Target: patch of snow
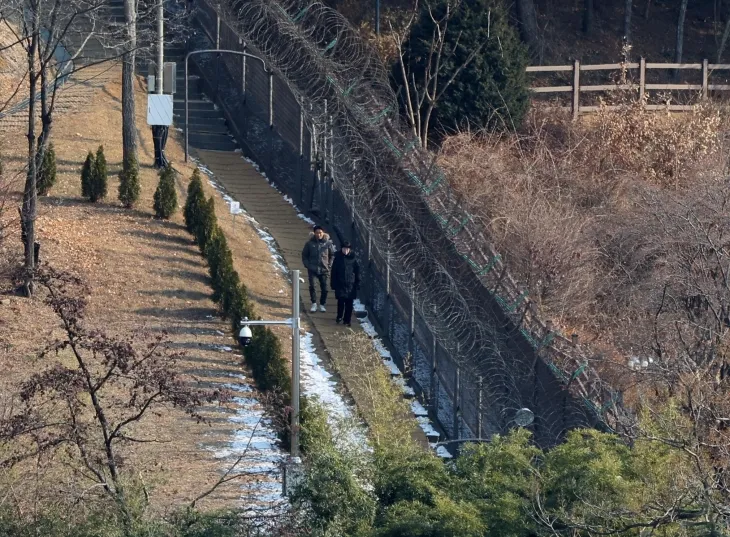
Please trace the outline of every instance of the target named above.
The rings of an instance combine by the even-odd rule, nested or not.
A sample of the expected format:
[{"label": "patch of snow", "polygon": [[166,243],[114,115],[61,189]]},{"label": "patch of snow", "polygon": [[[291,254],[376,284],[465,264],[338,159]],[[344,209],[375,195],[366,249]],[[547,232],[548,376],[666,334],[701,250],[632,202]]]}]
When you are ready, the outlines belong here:
[{"label": "patch of snow", "polygon": [[[253,396],[254,390],[244,375],[230,372],[228,376],[236,381],[223,385],[234,394],[235,413],[229,419],[236,429],[233,438],[224,444],[208,447],[221,462],[222,471],[226,471],[236,465],[230,475],[243,475],[240,488],[242,505],[244,512],[259,509],[263,502],[279,510],[285,510],[288,503],[281,495],[281,474],[280,467],[286,455],[277,445],[278,439],[270,419],[265,417],[263,405]],[[249,476],[253,474],[257,475],[259,480],[252,480]]]},{"label": "patch of snow", "polygon": [[[317,354],[313,341],[313,335],[306,331],[300,340],[300,359],[302,390],[305,395],[312,397],[316,397],[327,411],[329,424],[336,430],[344,423],[356,421],[356,412],[350,403],[346,401],[338,390],[338,386],[333,376],[326,370],[322,361]],[[335,435],[335,439],[342,448],[355,446],[360,449],[368,449],[364,427],[360,424],[355,427],[349,427]]]},{"label": "patch of snow", "polygon": [[442,445],[438,446],[437,445],[436,452],[437,456],[447,459],[453,458],[453,455]]},{"label": "patch of snow", "polygon": [[415,416],[420,417],[424,417],[428,416],[428,412],[419,401],[415,400],[411,402],[411,408]]},{"label": "patch of snow", "polygon": [[439,437],[440,435],[438,431],[434,427],[430,420],[426,417],[418,417],[417,420],[421,429],[423,430],[424,434],[428,437]]}]

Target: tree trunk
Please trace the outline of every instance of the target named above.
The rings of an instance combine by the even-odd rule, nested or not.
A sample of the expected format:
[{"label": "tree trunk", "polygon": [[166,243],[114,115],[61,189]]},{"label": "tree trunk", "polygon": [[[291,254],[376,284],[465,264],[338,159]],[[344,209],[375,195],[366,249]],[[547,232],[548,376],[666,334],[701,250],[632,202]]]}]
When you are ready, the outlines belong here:
[{"label": "tree trunk", "polygon": [[720,44],[719,44],[717,52],[717,63],[721,63],[722,54],[723,54],[727,41],[730,36],[730,16],[728,16],[724,29]]},{"label": "tree trunk", "polygon": [[594,14],[594,4],[593,0],[584,0],[583,28],[584,33],[589,35],[593,32]]},{"label": "tree trunk", "polygon": [[633,0],[625,0],[624,23],[624,33],[623,37],[626,44],[631,44],[631,26],[632,20]]},{"label": "tree trunk", "polygon": [[529,47],[532,54],[539,59],[540,53],[538,29],[536,13],[536,8],[533,0],[517,0],[517,8],[522,37]]},{"label": "tree trunk", "polygon": [[50,142],[52,123],[52,103],[49,102],[48,93],[48,71],[47,64],[42,56],[42,48],[39,43],[38,50],[38,59],[40,67],[39,77],[40,87],[41,119],[42,130],[38,140],[36,152],[36,175],[40,175],[44,156]]},{"label": "tree trunk", "polygon": [[649,16],[651,4],[651,0],[647,0],[646,3],[645,7],[644,16],[645,19],[649,19]]},{"label": "tree trunk", "polygon": [[124,0],[126,39],[126,52],[123,57],[122,74],[122,116],[123,124],[122,128],[123,156],[123,162],[124,170],[127,171],[132,159],[137,159],[137,143],[136,114],[134,92],[134,79],[137,41],[136,22],[137,17],[136,0]]},{"label": "tree trunk", "polygon": [[688,0],[681,0],[679,15],[676,34],[675,63],[682,63],[683,51],[684,27],[685,23]]},{"label": "tree trunk", "polygon": [[35,267],[35,229],[37,194],[36,138],[35,125],[37,86],[38,80],[36,52],[39,46],[40,18],[40,6],[35,2],[31,2],[31,14],[32,12],[30,43],[27,51],[29,90],[28,125],[27,139],[28,143],[28,153],[27,157],[28,167],[23,200],[21,228],[22,234],[25,238],[24,251],[25,285],[26,293],[31,297],[33,290],[33,282]]}]

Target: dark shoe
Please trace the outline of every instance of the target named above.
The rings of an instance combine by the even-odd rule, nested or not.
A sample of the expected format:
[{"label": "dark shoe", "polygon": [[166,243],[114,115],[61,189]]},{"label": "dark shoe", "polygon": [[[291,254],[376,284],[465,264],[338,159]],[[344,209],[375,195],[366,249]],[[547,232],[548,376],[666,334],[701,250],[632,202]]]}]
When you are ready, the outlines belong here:
[{"label": "dark shoe", "polygon": [[342,320],[341,318],[337,318],[336,321],[337,324],[339,324],[343,321]]},{"label": "dark shoe", "polygon": [[344,323],[344,326],[349,328],[350,326],[351,328],[351,323]]}]

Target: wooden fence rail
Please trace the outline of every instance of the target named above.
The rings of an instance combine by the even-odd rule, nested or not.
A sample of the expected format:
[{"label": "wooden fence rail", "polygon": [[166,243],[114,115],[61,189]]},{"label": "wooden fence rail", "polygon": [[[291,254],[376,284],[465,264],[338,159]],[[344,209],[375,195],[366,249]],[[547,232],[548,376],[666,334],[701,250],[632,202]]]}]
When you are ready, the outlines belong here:
[{"label": "wooden fence rail", "polygon": [[[700,63],[651,63],[642,58],[639,62],[604,64],[582,65],[579,60],[575,60],[573,65],[527,66],[527,72],[536,73],[573,72],[573,85],[555,86],[531,86],[532,93],[541,94],[572,93],[572,100],[570,108],[575,119],[583,112],[596,112],[600,106],[580,106],[580,100],[582,92],[593,92],[623,90],[636,88],[636,84],[615,84],[581,85],[581,72],[594,71],[639,70],[639,81],[638,88],[641,95],[652,90],[679,91],[697,91],[702,99],[707,99],[709,91],[730,91],[730,84],[709,84],[710,73],[717,71],[730,70],[730,64],[710,64],[707,59]],[[694,70],[701,71],[701,84],[685,83],[646,83],[646,76],[647,70]],[[666,109],[672,111],[685,111],[693,109],[693,105],[670,104],[646,105],[646,109],[651,110]]]}]

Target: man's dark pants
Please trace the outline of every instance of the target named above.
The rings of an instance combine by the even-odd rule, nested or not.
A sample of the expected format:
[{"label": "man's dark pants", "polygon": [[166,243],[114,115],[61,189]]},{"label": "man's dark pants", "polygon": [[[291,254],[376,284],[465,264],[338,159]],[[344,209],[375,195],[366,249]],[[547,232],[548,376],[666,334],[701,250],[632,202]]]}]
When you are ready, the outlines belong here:
[{"label": "man's dark pants", "polygon": [[312,303],[317,303],[317,295],[315,285],[315,281],[319,281],[320,291],[320,300],[318,304],[325,305],[328,293],[328,274],[324,273],[318,274],[314,271],[308,270],[308,274],[310,298]]},{"label": "man's dark pants", "polygon": [[337,319],[343,319],[344,324],[348,325],[351,323],[351,319],[353,311],[353,306],[354,300],[347,298],[338,298],[337,313]]}]

